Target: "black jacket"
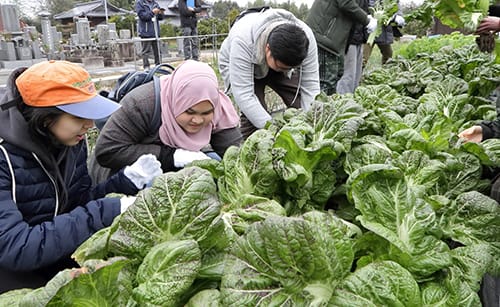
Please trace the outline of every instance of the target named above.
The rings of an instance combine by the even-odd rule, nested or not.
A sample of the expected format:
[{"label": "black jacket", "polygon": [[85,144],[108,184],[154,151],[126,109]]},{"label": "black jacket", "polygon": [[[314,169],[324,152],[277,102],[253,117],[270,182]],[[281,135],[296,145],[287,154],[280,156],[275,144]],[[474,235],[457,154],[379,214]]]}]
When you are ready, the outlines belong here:
[{"label": "black jacket", "polygon": [[[366,25],[362,25],[364,24],[358,22],[354,22],[347,41],[346,52],[349,45],[361,45],[367,42],[368,37],[368,33],[366,27]],[[369,0],[358,0],[358,4],[360,8],[362,8],[368,15],[369,11]]]},{"label": "black jacket", "polygon": [[178,6],[180,13],[181,28],[182,27],[189,27],[193,29],[196,28],[197,24],[197,18],[196,13],[202,12],[201,11],[201,5],[199,0],[194,0],[195,8],[194,6],[194,11],[189,10],[187,6],[187,0],[179,0],[178,2]]},{"label": "black jacket", "polygon": [[157,36],[157,34],[159,38],[159,32],[155,34],[155,31],[159,31],[159,20],[163,20],[163,14],[156,14],[156,30],[153,21],[154,13],[151,11],[155,8],[161,9],[156,0],[138,0],[135,6],[135,10],[139,18],[138,23],[138,33],[141,38],[152,38]]},{"label": "black jacket", "polygon": [[496,119],[498,120],[492,121],[486,121],[481,123],[480,125],[482,128],[483,136],[483,140],[493,138],[500,138],[500,117]]}]

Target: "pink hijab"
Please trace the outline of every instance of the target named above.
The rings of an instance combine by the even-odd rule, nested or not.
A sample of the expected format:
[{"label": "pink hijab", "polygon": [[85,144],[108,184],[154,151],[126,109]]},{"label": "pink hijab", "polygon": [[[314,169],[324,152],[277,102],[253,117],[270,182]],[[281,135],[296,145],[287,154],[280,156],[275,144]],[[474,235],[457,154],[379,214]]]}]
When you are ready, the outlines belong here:
[{"label": "pink hijab", "polygon": [[[162,123],[159,130],[159,135],[162,143],[174,148],[179,148],[194,151],[198,151],[209,144],[212,132],[216,132],[225,129],[236,127],[239,123],[239,117],[229,97],[219,90],[217,78],[213,70],[208,64],[192,60],[188,60],[176,68],[172,74],[160,78],[161,92],[161,106],[162,112],[161,117]],[[206,100],[210,101],[214,108],[214,115],[211,123],[203,128],[198,132],[193,134],[187,133],[176,123],[176,117],[198,103]]]}]

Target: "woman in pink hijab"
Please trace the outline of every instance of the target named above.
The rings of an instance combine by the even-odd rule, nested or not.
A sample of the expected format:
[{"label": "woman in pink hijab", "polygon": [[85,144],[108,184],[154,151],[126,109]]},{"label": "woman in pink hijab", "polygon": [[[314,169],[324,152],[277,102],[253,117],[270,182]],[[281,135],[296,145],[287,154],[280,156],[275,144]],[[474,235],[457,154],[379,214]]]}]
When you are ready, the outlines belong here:
[{"label": "woman in pink hijab", "polygon": [[[98,163],[91,161],[93,178],[98,182],[133,162],[144,153],[153,153],[161,163],[164,172],[178,169],[195,160],[206,159],[210,158],[204,153],[208,150],[215,152],[218,156],[222,157],[227,148],[232,145],[238,146],[243,139],[239,127],[239,116],[228,96],[219,90],[218,81],[214,71],[208,64],[196,61],[188,60],[177,67],[171,75],[160,77],[161,93],[161,125],[157,133],[150,135],[151,127],[154,110],[154,87],[152,82],[140,86],[134,89],[121,100],[122,107],[114,113],[101,131],[95,147],[95,159]],[[112,171],[103,171],[102,167],[108,168]]]}]

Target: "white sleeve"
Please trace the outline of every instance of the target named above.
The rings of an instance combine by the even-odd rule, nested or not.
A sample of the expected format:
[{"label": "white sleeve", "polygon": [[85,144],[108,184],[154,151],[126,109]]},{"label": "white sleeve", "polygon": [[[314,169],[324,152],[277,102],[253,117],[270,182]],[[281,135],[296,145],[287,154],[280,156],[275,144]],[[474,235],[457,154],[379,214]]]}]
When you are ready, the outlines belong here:
[{"label": "white sleeve", "polygon": [[252,47],[247,44],[240,39],[235,38],[232,42],[229,64],[229,75],[231,91],[235,101],[241,111],[256,128],[263,128],[267,122],[271,120],[271,116],[261,104],[254,91],[254,65],[251,60],[253,56],[253,52]]}]

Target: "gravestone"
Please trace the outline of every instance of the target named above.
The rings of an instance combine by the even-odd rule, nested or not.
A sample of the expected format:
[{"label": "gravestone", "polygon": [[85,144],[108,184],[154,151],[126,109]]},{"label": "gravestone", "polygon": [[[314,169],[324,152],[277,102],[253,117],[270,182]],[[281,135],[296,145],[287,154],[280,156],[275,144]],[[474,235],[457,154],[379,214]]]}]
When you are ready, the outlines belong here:
[{"label": "gravestone", "polygon": [[43,11],[39,13],[40,20],[41,22],[42,36],[42,40],[45,51],[49,56],[54,53],[54,39],[53,34],[51,28],[51,24],[49,19],[49,15],[50,16],[48,12]]},{"label": "gravestone", "polygon": [[21,31],[19,20],[19,16],[17,6],[10,4],[0,4],[0,32],[9,33],[20,33]]},{"label": "gravestone", "polygon": [[0,61],[15,61],[16,59],[16,55],[15,46],[13,42],[0,41]]},{"label": "gravestone", "polygon": [[128,29],[122,29],[119,31],[119,35],[120,39],[126,40],[131,39],[131,31]]},{"label": "gravestone", "polygon": [[77,41],[78,41],[77,45],[83,45],[87,46],[91,45],[92,41],[91,38],[90,23],[86,17],[84,18],[78,18],[77,22],[76,23],[76,29],[78,37]]},{"label": "gravestone", "polygon": [[110,38],[110,29],[108,25],[104,24],[98,24],[96,30],[97,28],[97,41],[99,45],[107,45]]}]

